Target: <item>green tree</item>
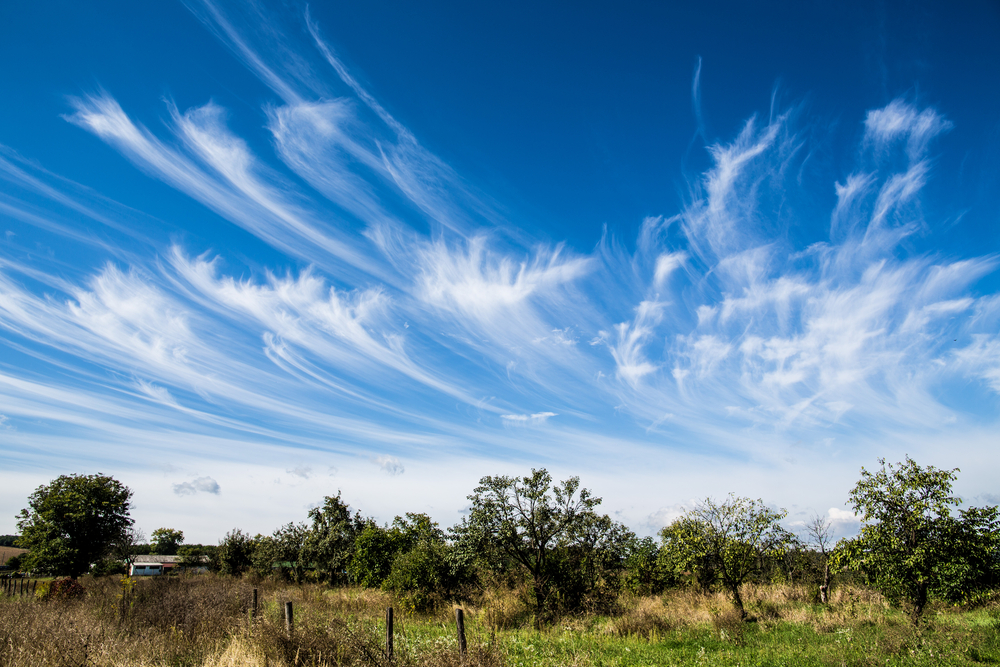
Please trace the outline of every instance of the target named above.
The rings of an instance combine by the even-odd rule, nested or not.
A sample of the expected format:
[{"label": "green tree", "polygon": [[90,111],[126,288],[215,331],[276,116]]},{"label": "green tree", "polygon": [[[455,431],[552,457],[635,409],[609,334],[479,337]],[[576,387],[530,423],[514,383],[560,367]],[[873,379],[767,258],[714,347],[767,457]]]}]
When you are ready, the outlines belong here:
[{"label": "green tree", "polygon": [[351,515],[349,506],[343,502],[339,490],[337,496],[325,496],[323,505],[310,510],[309,515],[311,522],[303,541],[301,558],[305,563],[314,564],[322,577],[331,583],[336,583],[345,577],[355,549],[355,539],[369,522],[362,518],[359,511]]},{"label": "green tree", "polygon": [[763,501],[730,495],[725,501],[718,503],[709,498],[699,503],[680,518],[660,532],[665,564],[676,572],[686,569],[692,571],[701,585],[707,588],[717,581],[730,593],[734,605],[743,619],[747,616],[739,588],[755,570],[762,558],[779,554],[793,537],[777,523],[786,516],[785,510],[775,511],[765,506]]},{"label": "green tree", "polygon": [[531,475],[522,478],[502,476],[485,476],[469,498],[471,502],[470,514],[454,529],[456,537],[463,543],[462,551],[474,553],[491,568],[501,569],[511,565],[523,567],[531,582],[534,600],[536,628],[549,614],[550,597],[558,580],[559,550],[581,545],[589,538],[588,524],[597,518],[594,508],[600,504],[601,498],[593,498],[589,490],[580,488],[578,477],[573,477],[557,485],[553,485],[551,476],[545,469],[533,470]]},{"label": "green tree", "polygon": [[25,566],[34,571],[68,575],[74,578],[87,572],[91,565],[106,555],[110,546],[134,523],[129,514],[132,491],[114,478],[98,473],[93,475],[62,475],[47,485],[39,486],[29,497],[29,508],[22,509],[18,516],[18,527],[21,533],[18,544],[30,550],[25,559]]},{"label": "green tree", "polygon": [[302,583],[306,568],[311,564],[303,550],[309,535],[309,527],[303,523],[296,524],[291,522],[273,531],[272,536],[258,536],[254,538],[254,550],[252,556],[253,567],[260,575],[265,576],[272,573],[275,566],[284,577],[289,578],[296,583]]},{"label": "green tree", "polygon": [[348,566],[348,573],[351,581],[366,587],[380,587],[389,575],[395,559],[399,554],[409,552],[422,540],[427,540],[444,542],[444,532],[425,514],[407,513],[405,518],[396,516],[391,527],[381,527],[369,521],[355,538],[353,555]]},{"label": "green tree", "polygon": [[[252,567],[255,544],[254,539],[238,528],[230,531],[220,542],[214,558],[214,565],[220,574],[235,576],[240,576]],[[268,563],[268,572],[270,569],[270,563]]]},{"label": "green tree", "polygon": [[836,561],[842,566],[863,572],[870,583],[894,603],[904,603],[909,606],[913,623],[918,622],[930,597],[935,594],[947,598],[960,599],[990,584],[995,579],[998,536],[998,513],[996,507],[970,508],[953,517],[950,511],[962,501],[951,493],[958,469],[948,470],[920,466],[907,455],[905,462],[893,465],[879,458],[881,469],[873,473],[861,468],[861,478],[849,495],[854,511],[863,521],[858,537],[841,543]]},{"label": "green tree", "polygon": [[151,533],[151,545],[153,554],[162,555],[177,555],[179,547],[184,539],[183,531],[162,527],[155,530]]},{"label": "green tree", "polygon": [[662,566],[659,557],[660,550],[655,540],[649,536],[641,538],[634,538],[627,543],[624,564],[623,582],[627,591],[635,595],[648,596],[657,594],[662,592],[670,581],[670,577]]}]

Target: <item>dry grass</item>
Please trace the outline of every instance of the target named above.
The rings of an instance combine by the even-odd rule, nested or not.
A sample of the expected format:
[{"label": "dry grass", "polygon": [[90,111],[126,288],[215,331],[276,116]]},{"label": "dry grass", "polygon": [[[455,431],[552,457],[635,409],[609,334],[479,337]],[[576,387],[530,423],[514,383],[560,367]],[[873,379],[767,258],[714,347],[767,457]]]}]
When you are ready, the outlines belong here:
[{"label": "dry grass", "polygon": [[664,605],[662,598],[635,598],[637,599],[623,601],[626,611],[620,615],[609,619],[603,628],[604,632],[621,637],[641,637],[648,640],[654,641],[677,625],[677,621],[668,614]]},{"label": "dry grass", "polygon": [[[0,598],[0,667],[288,667],[387,666],[384,652],[384,609],[399,604],[385,592],[352,588],[331,589],[315,584],[292,586],[269,582],[205,576],[152,578],[122,585],[120,578],[82,579],[87,594],[77,599]],[[587,615],[562,618],[557,625],[540,633],[532,629],[526,589],[498,589],[484,593],[477,607],[465,606],[469,648],[465,667],[499,667],[504,664],[576,665],[595,664],[702,664],[707,645],[722,665],[766,655],[790,665],[802,650],[812,651],[810,664],[822,664],[831,651],[848,657],[847,664],[867,664],[865,655],[879,656],[880,663],[906,655],[937,655],[942,651],[999,657],[989,643],[1000,628],[1000,605],[936,623],[926,631],[914,629],[900,611],[890,609],[882,597],[864,589],[844,587],[834,592],[830,605],[818,605],[804,586],[748,586],[741,589],[750,621],[742,621],[726,594],[674,589],[661,597],[621,598],[621,613],[610,617]],[[396,615],[394,663],[397,667],[457,667],[462,663],[454,631],[454,608],[444,607],[429,615]],[[294,633],[285,633],[283,607],[292,600],[295,612]],[[260,604],[256,619],[249,612],[255,586]],[[933,613],[945,619],[956,612],[943,608]],[[957,659],[947,664],[968,664]]]},{"label": "dry grass", "polygon": [[[78,599],[41,601],[28,598],[0,598],[0,667],[46,666],[61,667],[123,667],[198,666],[323,667],[385,664],[383,613],[394,601],[382,592],[357,589],[327,589],[317,585],[295,587],[206,576],[153,578],[139,581],[110,577],[96,580],[85,577],[86,595]],[[448,646],[418,646],[401,641],[394,665],[458,665],[457,651]],[[467,665],[499,666],[500,662],[497,652],[471,642]],[[284,601],[293,601],[294,629],[290,636],[285,633]],[[251,619],[252,588],[258,588],[259,614]]]},{"label": "dry grass", "polygon": [[526,627],[531,624],[533,617],[529,599],[529,593],[526,585],[518,588],[494,588],[488,589],[483,593],[479,606],[479,612],[484,623],[487,627],[494,631],[510,630],[515,628]]}]

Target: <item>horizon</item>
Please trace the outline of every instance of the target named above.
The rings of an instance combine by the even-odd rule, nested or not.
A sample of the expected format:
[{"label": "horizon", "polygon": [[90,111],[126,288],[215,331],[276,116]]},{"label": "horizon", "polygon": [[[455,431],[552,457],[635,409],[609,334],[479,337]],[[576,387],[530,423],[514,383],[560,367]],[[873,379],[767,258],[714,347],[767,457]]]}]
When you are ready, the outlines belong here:
[{"label": "horizon", "polygon": [[35,488],[63,474],[107,473],[133,489],[137,527],[182,529],[189,543],[215,544],[232,527],[266,535],[339,491],[352,508],[383,523],[407,512],[425,513],[444,527],[457,523],[479,478],[547,468],[556,481],[575,476],[605,502],[599,508],[641,535],[652,535],[699,499],[735,493],[787,509],[789,529],[820,513],[845,537],[858,527],[846,500],[861,471],[911,456],[919,465],[961,470],[954,488],[967,505],[999,504],[1000,264],[1000,10],[988,1],[944,8],[934,3],[752,8],[724,1],[693,8],[597,5],[571,12],[549,5],[399,7],[384,1],[349,7],[189,0],[153,8],[106,1],[97,12],[58,1],[6,8],[0,50],[8,64],[0,78],[8,103],[0,112],[0,534],[16,534],[15,516]]}]

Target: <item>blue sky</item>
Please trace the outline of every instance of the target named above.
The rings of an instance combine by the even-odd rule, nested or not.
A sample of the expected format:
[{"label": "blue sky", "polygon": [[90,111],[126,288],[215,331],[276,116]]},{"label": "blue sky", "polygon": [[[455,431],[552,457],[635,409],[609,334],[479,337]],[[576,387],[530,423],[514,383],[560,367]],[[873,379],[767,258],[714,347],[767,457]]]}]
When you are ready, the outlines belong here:
[{"label": "blue sky", "polygon": [[577,474],[614,515],[640,533],[653,533],[698,498],[736,492],[788,509],[791,526],[818,512],[852,530],[846,499],[860,468],[913,455],[921,464],[962,468],[958,489],[969,503],[997,503],[1000,389],[1000,46],[996,3],[697,3],[566,4],[512,3],[221,3],[193,0],[138,8],[132,3],[8,3],[0,12],[0,439],[0,532],[14,532],[14,517],[33,488],[63,473],[110,472],[136,490],[134,516],[147,533],[162,525],[183,529],[190,541],[214,542],[233,526],[268,533],[339,489],[354,507],[383,521],[406,511],[426,511],[445,526],[456,522],[478,477],[548,467],[558,479]]}]

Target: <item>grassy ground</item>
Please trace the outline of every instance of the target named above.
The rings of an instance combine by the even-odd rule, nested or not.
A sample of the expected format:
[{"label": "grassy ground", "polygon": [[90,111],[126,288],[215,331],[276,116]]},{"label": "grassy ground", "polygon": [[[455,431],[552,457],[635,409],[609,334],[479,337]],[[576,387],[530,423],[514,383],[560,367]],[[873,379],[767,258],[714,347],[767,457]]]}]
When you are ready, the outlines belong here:
[{"label": "grassy ground", "polygon": [[[385,593],[355,589],[327,589],[314,585],[294,587],[268,582],[253,583],[207,576],[147,579],[123,585],[119,578],[84,579],[85,594],[73,600],[0,599],[0,666],[134,666],[265,667],[387,664],[384,654],[384,609],[391,605],[396,608],[395,665],[460,666],[453,609],[427,615],[408,615]],[[933,607],[920,627],[914,628],[901,611],[890,609],[878,595],[859,589],[839,589],[828,607],[814,604],[803,587],[779,586],[744,590],[752,622],[741,622],[724,596],[675,591],[661,597],[622,600],[620,615],[568,617],[541,632],[534,631],[516,593],[487,595],[479,607],[467,606],[468,666],[531,665],[629,666],[638,665],[963,665],[1000,664],[1000,604],[972,610]],[[295,629],[291,638],[285,635],[283,609],[286,599],[294,603]],[[249,610],[253,587],[259,588],[260,613],[251,620]]]}]

